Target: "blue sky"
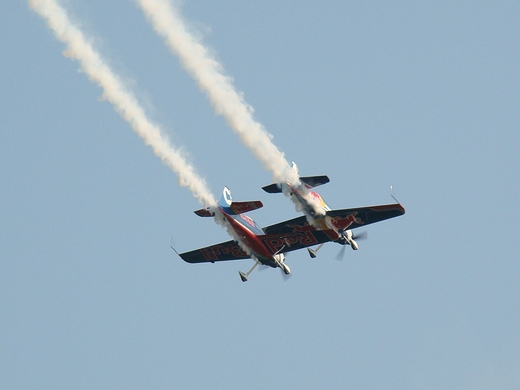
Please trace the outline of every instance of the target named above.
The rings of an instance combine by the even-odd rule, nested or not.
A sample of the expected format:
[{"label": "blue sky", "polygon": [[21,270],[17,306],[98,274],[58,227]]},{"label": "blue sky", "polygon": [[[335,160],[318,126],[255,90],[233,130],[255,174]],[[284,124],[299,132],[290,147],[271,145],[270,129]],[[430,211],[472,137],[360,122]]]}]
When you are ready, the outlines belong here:
[{"label": "blue sky", "polygon": [[[302,175],[327,174],[332,181],[318,190],[333,209],[392,202],[390,184],[407,211],[404,216],[367,227],[368,237],[357,252],[347,251],[343,262],[334,258],[341,247],[328,243],[314,260],[304,251],[290,253],[287,260],[294,275],[285,283],[278,270],[255,271],[247,283],[241,283],[236,270],[247,271],[252,262],[194,265],[184,263],[169,248],[171,236],[182,252],[229,239],[223,229],[191,212],[201,206],[101,96],[101,89],[78,71],[78,64],[61,55],[65,46],[56,40],[41,18],[23,2],[1,2],[0,114],[3,140],[0,144],[0,386],[7,389],[278,388],[515,389],[520,387],[519,252],[517,242],[520,186],[519,123],[520,6],[515,2],[293,2],[190,1],[182,5],[183,16],[197,27],[255,113],[289,161],[297,161]],[[152,119],[162,124],[176,145],[183,147],[216,196],[228,185],[236,200],[262,200],[264,208],[249,214],[262,226],[297,216],[288,198],[264,193],[260,187],[271,182],[271,176],[238,140],[221,117],[215,116],[208,100],[155,33],[133,1],[68,0],[67,8],[118,73],[128,80]]]}]

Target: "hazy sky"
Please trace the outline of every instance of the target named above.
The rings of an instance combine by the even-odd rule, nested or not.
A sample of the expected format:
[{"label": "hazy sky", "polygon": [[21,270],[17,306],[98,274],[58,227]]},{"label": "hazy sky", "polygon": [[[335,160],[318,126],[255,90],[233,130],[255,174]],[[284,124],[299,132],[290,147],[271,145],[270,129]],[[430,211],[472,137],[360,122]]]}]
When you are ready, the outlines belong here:
[{"label": "hazy sky", "polygon": [[[286,260],[294,275],[285,283],[278,269],[255,270],[247,283],[241,283],[237,270],[248,271],[253,261],[195,265],[185,263],[169,248],[172,236],[177,250],[184,251],[230,239],[226,232],[210,220],[192,214],[201,205],[112,107],[74,61],[61,55],[65,49],[25,0],[0,2],[0,118],[2,139],[0,149],[0,387],[7,389],[102,389],[243,388],[520,389],[520,252],[518,248],[520,183],[520,4],[516,2],[418,2],[261,1],[183,1],[181,12],[223,66],[287,160],[297,162],[302,175],[328,174],[332,182],[318,189],[332,209],[390,203],[390,184],[407,212],[404,216],[367,227],[368,238],[356,253],[348,249],[342,262],[334,259],[341,246],[328,243],[313,260],[306,251],[291,252]],[[264,208],[249,214],[263,227],[298,215],[289,199],[261,191],[273,178],[213,109],[209,100],[156,33],[134,1],[67,0],[66,8],[117,74],[125,80],[149,116],[186,155],[216,197],[228,185],[235,200],[262,200]]]}]

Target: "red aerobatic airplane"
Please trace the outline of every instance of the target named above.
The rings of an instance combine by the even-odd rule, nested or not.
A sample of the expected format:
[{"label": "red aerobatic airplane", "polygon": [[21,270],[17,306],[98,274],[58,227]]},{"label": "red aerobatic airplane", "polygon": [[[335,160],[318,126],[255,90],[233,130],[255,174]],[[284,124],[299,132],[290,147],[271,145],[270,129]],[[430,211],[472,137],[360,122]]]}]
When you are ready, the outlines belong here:
[{"label": "red aerobatic airplane", "polygon": [[[331,210],[320,195],[310,189],[329,182],[329,178],[325,175],[317,176],[299,177],[300,183],[296,185],[289,182],[271,184],[261,188],[268,193],[283,193],[291,197],[298,210],[303,211],[306,216],[287,221],[281,224],[293,224],[297,221],[308,220],[312,226],[318,230],[327,231],[332,241],[337,242],[343,245],[350,245],[353,250],[358,250],[359,247],[355,239],[364,238],[367,233],[362,233],[358,235],[353,234],[352,229],[367,224],[358,214],[354,208],[350,214],[346,215],[344,210]],[[399,203],[387,205],[375,206],[368,208],[378,212],[382,212],[386,210],[398,211],[400,213],[388,217],[368,222],[371,223],[381,220],[404,214],[405,210]],[[308,248],[309,253],[312,258],[315,258],[318,250],[325,244],[321,243],[316,250]],[[297,175],[299,174],[297,165],[293,162],[292,165],[293,169]],[[265,232],[272,232],[272,227],[268,227]]]},{"label": "red aerobatic airplane", "polygon": [[[256,262],[251,269],[246,273],[239,271],[240,279],[245,282],[250,274],[257,265],[261,264],[276,268],[280,268],[286,276],[290,274],[290,269],[285,262],[285,253],[331,241],[336,241],[344,245],[346,244],[334,229],[319,229],[309,224],[305,216],[279,223],[262,229],[256,223],[253,219],[243,213],[263,207],[261,201],[233,202],[230,190],[226,187],[223,191],[217,210],[203,209],[194,212],[198,215],[204,217],[215,217],[218,223],[225,225],[234,239],[229,241],[183,253],[178,253],[183,260],[189,263],[201,263],[245,259],[251,258]],[[398,216],[404,214],[404,208],[399,204],[339,210],[326,211],[337,228],[352,229]]]}]

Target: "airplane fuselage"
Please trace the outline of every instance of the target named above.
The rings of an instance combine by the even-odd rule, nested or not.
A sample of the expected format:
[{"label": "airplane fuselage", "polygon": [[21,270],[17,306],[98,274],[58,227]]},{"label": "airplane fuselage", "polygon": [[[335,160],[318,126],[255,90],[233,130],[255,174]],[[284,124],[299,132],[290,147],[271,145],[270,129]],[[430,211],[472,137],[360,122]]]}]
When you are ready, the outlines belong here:
[{"label": "airplane fuselage", "polygon": [[291,196],[296,199],[296,202],[299,203],[303,211],[306,215],[311,217],[309,223],[319,230],[326,231],[332,241],[338,242],[344,245],[345,243],[343,231],[349,226],[342,226],[337,223],[331,217],[327,216],[327,212],[331,210],[322,197],[316,192],[310,190],[305,187],[305,183],[297,187],[289,185],[287,182],[285,185],[290,191]]},{"label": "airplane fuselage", "polygon": [[[277,256],[281,256],[272,252],[258,237],[265,234],[263,230],[259,227],[253,219],[246,215],[242,214],[234,215],[224,208],[219,206],[219,211],[223,214],[225,222],[231,227],[236,234],[239,240],[239,244],[246,247],[246,251],[263,264],[273,267],[278,267],[279,265],[275,258]],[[277,259],[280,261],[284,259]]]},{"label": "airplane fuselage", "polygon": [[313,217],[317,217],[324,216],[326,212],[331,210],[327,205],[321,196],[316,192],[312,191],[305,187],[303,183],[298,186],[293,186],[288,183],[285,183],[281,186],[286,188],[289,193],[296,201],[301,207],[306,214]]}]

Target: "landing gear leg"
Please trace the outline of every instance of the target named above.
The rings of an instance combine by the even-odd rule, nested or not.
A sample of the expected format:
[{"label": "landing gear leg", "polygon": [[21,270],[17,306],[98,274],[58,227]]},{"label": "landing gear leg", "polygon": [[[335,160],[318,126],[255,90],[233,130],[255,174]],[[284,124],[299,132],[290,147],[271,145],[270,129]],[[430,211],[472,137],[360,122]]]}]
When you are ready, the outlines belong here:
[{"label": "landing gear leg", "polygon": [[290,275],[291,272],[289,266],[283,261],[276,261],[276,262],[278,266],[282,271],[285,275]]},{"label": "landing gear leg", "polygon": [[307,248],[310,256],[312,258],[316,258],[318,250],[325,244],[323,243],[322,243],[314,250],[310,248]]},{"label": "landing gear leg", "polygon": [[242,282],[246,282],[248,279],[249,274],[261,263],[257,260],[255,260],[255,264],[253,266],[247,273],[242,273],[244,272],[238,271],[238,272],[242,281]]}]

